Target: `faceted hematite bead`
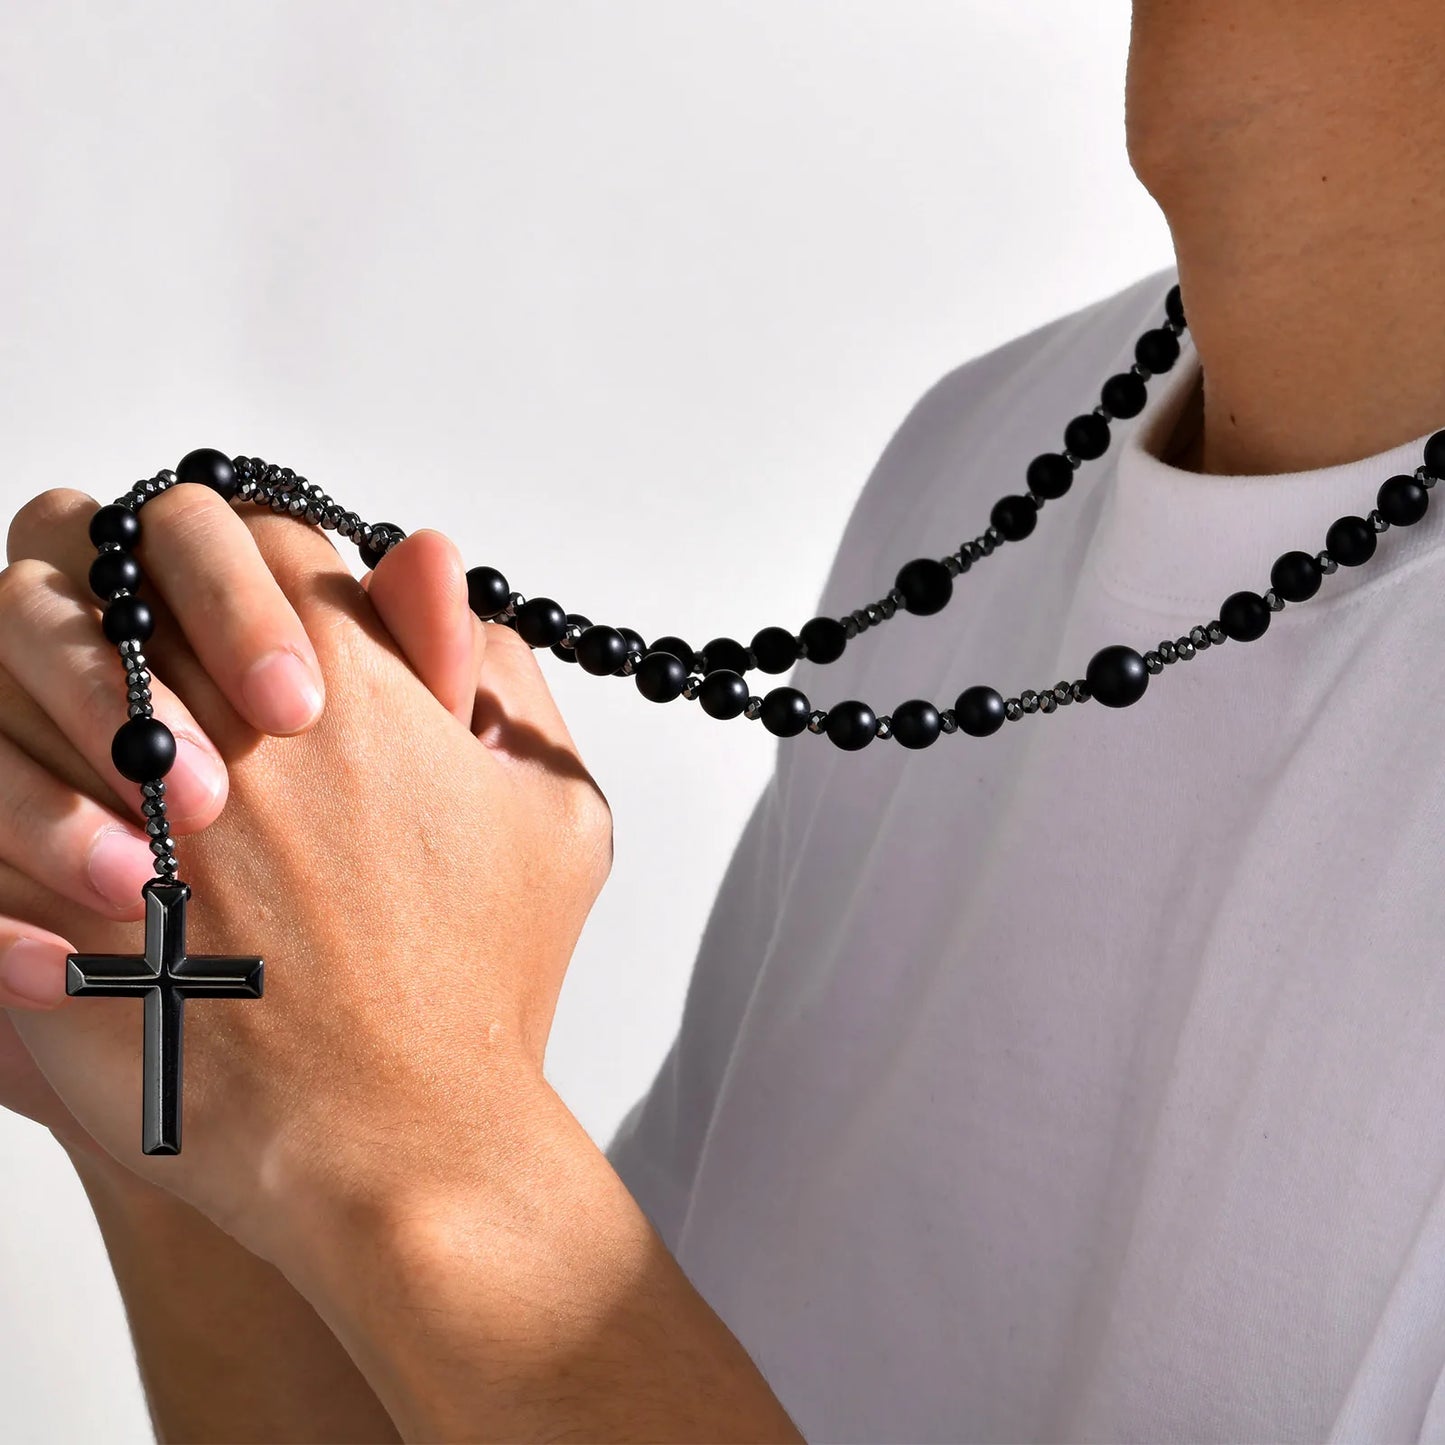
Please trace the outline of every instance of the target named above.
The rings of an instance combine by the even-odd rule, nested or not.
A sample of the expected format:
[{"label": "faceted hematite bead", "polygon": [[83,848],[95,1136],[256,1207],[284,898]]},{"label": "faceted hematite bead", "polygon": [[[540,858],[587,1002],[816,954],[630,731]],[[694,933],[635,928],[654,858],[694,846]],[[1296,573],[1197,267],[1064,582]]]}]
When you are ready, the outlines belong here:
[{"label": "faceted hematite bead", "polygon": [[1140,654],[1128,646],[1116,644],[1105,647],[1094,655],[1086,670],[1086,679],[1091,695],[1105,706],[1118,708],[1131,705],[1144,695],[1149,679],[1149,673]]},{"label": "faceted hematite bead", "polygon": [[1296,603],[1308,601],[1319,591],[1322,578],[1321,569],[1315,557],[1301,550],[1292,550],[1280,555],[1273,565],[1270,575],[1271,588],[1287,601]]},{"label": "faceted hematite bead", "polygon": [[98,509],[89,522],[89,538],[96,547],[111,545],[129,549],[138,544],[141,534],[140,518],[130,508],[117,504],[109,504]]},{"label": "faceted hematite bead", "polygon": [[551,652],[560,659],[569,663],[576,663],[575,644],[582,632],[592,625],[591,619],[581,614],[566,613],[567,629],[563,641],[552,647]]},{"label": "faceted hematite bead", "polygon": [[1003,539],[1012,542],[1021,541],[1031,534],[1035,528],[1039,509],[1032,499],[1025,495],[1009,495],[997,500],[991,511],[991,523]]},{"label": "faceted hematite bead", "polygon": [[1182,660],[1194,660],[1196,650],[1188,637],[1180,637],[1175,644],[1178,657]]},{"label": "faceted hematite bead", "polygon": [[1043,693],[1038,697],[1038,710],[1044,714],[1052,714],[1057,708],[1058,704],[1051,690]]},{"label": "faceted hematite bead", "polygon": [[551,598],[535,597],[528,600],[518,611],[516,617],[516,630],[519,636],[533,648],[556,646],[566,634],[567,617],[563,608]]},{"label": "faceted hematite bead", "polygon": [[1092,460],[1101,456],[1107,451],[1110,439],[1109,423],[1093,413],[1086,413],[1072,419],[1066,427],[1064,437],[1066,450],[1084,460]]},{"label": "faceted hematite bead", "polygon": [[1020,700],[1016,697],[1011,697],[1004,701],[1004,714],[1006,721],[1014,722],[1020,720],[1024,716]]},{"label": "faceted hematite bead", "polygon": [[742,674],[748,670],[749,662],[747,649],[739,642],[729,637],[718,637],[707,643],[702,650],[702,661],[699,665],[704,672],[725,670]]},{"label": "faceted hematite bead", "polygon": [[[363,539],[359,547],[362,564],[369,569],[375,568],[386,554],[406,537],[406,533],[394,523],[382,522],[373,526],[369,537]],[[293,506],[289,509],[295,511],[305,510],[306,500],[303,496],[300,508]]]},{"label": "faceted hematite bead", "polygon": [[924,699],[911,699],[898,705],[891,715],[891,734],[903,747],[913,750],[929,747],[937,738],[942,730],[942,720],[938,711],[931,702]]},{"label": "faceted hematite bead", "polygon": [[762,629],[755,634],[751,643],[751,652],[759,669],[771,675],[788,671],[798,661],[798,639],[787,629],[777,626],[770,626]]},{"label": "faceted hematite bead", "polygon": [[1071,689],[1067,681],[1061,681],[1052,690],[1055,700],[1061,705],[1069,705],[1073,700]]},{"label": "faceted hematite bead", "polygon": [[1425,514],[1429,505],[1429,493],[1419,480],[1410,475],[1397,475],[1389,478],[1379,486],[1377,497],[1378,510],[1392,525],[1409,526],[1419,521]]},{"label": "faceted hematite bead", "polygon": [[175,470],[175,478],[178,483],[193,483],[205,486],[215,491],[225,500],[229,500],[234,496],[236,485],[236,471],[231,459],[217,449],[203,448],[188,453],[178,464]]},{"label": "faceted hematite bead", "polygon": [[1206,649],[1212,644],[1205,628],[1201,625],[1196,625],[1190,629],[1189,637],[1196,649]]},{"label": "faceted hematite bead", "polygon": [[1170,371],[1179,358],[1181,349],[1177,337],[1167,329],[1159,328],[1144,332],[1136,344],[1135,358],[1140,365],[1153,374],[1160,374]]},{"label": "faceted hematite bead", "polygon": [[722,720],[732,719],[741,714],[747,705],[750,690],[744,677],[735,670],[727,669],[709,670],[704,678],[698,699],[703,711],[712,717]]},{"label": "faceted hematite bead", "polygon": [[1151,675],[1156,675],[1164,669],[1164,662],[1157,651],[1149,650],[1144,655],[1144,661],[1146,668]]},{"label": "faceted hematite bead", "polygon": [[143,783],[162,778],[171,768],[175,760],[176,748],[174,736],[164,724],[153,718],[137,717],[123,723],[114,736],[111,749],[112,762],[122,776],[133,782]]},{"label": "faceted hematite bead", "polygon": [[123,590],[133,592],[138,588],[142,580],[140,568],[134,557],[125,550],[108,550],[100,553],[91,565],[88,576],[89,584],[93,593],[103,600],[109,601],[114,593]]},{"label": "faceted hematite bead", "polygon": [[699,693],[703,678],[694,674],[688,677],[682,689],[682,696],[689,701],[695,700]]},{"label": "faceted hematite bead", "polygon": [[651,652],[644,656],[635,671],[635,680],[638,692],[647,700],[657,703],[664,703],[673,700],[681,694],[688,675],[688,668],[679,658],[667,652]]},{"label": "faceted hematite bead", "polygon": [[490,566],[476,566],[466,572],[469,605],[474,614],[483,620],[493,619],[506,608],[510,595],[510,585],[503,574]]},{"label": "faceted hematite bead", "polygon": [[1258,639],[1267,631],[1271,617],[1271,612],[1266,602],[1260,595],[1248,590],[1232,593],[1220,607],[1220,620],[1228,637],[1236,641],[1246,642]]},{"label": "faceted hematite bead", "polygon": [[917,615],[932,615],[942,610],[952,598],[953,579],[943,561],[928,557],[918,557],[904,564],[895,577],[895,587],[902,595],[904,608]]},{"label": "faceted hematite bead", "polygon": [[821,664],[832,663],[842,656],[846,646],[847,636],[843,624],[835,618],[819,616],[804,624],[799,633],[800,642],[806,647],[808,660]]},{"label": "faceted hematite bead", "polygon": [[957,731],[958,723],[954,711],[946,708],[940,715],[940,731],[946,735],[950,735]]},{"label": "faceted hematite bead", "polygon": [[791,687],[780,687],[771,690],[763,697],[760,718],[767,731],[775,736],[787,738],[796,736],[809,727],[810,705],[805,693]]},{"label": "faceted hematite bead", "polygon": [[1177,660],[1177,654],[1174,642],[1166,639],[1159,644],[1157,650],[1159,655],[1164,663],[1171,664]]},{"label": "faceted hematite bead", "polygon": [[1114,417],[1127,420],[1136,416],[1143,410],[1147,400],[1147,388],[1142,379],[1132,372],[1113,375],[1104,384],[1101,395],[1102,404]]},{"label": "faceted hematite bead", "polygon": [[1272,613],[1282,611],[1287,603],[1272,588],[1263,594],[1263,601]]},{"label": "faceted hematite bead", "polygon": [[1316,563],[1324,575],[1331,575],[1336,571],[1339,564],[1328,550],[1322,550],[1316,556]]},{"label": "faceted hematite bead", "polygon": [[854,699],[848,699],[834,705],[828,712],[826,730],[829,739],[842,750],[851,751],[859,750],[868,745],[876,735],[877,717],[873,710],[864,702]]},{"label": "faceted hematite bead", "polygon": [[[897,605],[891,592],[887,597],[883,598],[876,604],[882,616],[886,620],[891,619],[896,613]],[[950,575],[955,575],[957,570],[957,559],[951,556],[944,561],[946,566],[953,564],[950,568]]]},{"label": "faceted hematite bead", "polygon": [[1074,477],[1074,469],[1062,455],[1057,453],[1045,453],[1035,458],[1029,465],[1026,472],[1026,480],[1030,490],[1047,499],[1056,499],[1065,495],[1071,487]]},{"label": "faceted hematite bead", "polygon": [[1039,709],[1039,697],[1037,692],[1033,690],[1024,690],[1019,697],[1019,703],[1022,710],[1026,715],[1031,715]]},{"label": "faceted hematite bead", "polygon": [[952,710],[959,727],[969,736],[984,737],[995,733],[1005,721],[1005,703],[1001,694],[993,688],[985,685],[975,685],[967,688],[959,694]]},{"label": "faceted hematite bead", "polygon": [[860,630],[856,617],[850,616],[840,619],[844,630],[844,635],[847,640],[852,640],[858,636]]},{"label": "faceted hematite bead", "polygon": [[1339,518],[1331,525],[1326,534],[1326,549],[1339,564],[1351,567],[1362,565],[1373,556],[1377,546],[1377,536],[1367,519],[1347,514]]},{"label": "faceted hematite bead", "polygon": [[154,619],[150,608],[144,600],[134,595],[127,595],[115,599],[105,608],[102,619],[103,632],[107,639],[115,645],[130,640],[144,643],[154,632]]},{"label": "faceted hematite bead", "polygon": [[762,698],[756,695],[750,695],[743,714],[749,721],[755,721],[761,716]]},{"label": "faceted hematite bead", "polygon": [[875,736],[880,740],[888,740],[892,738],[892,718],[888,714],[876,717],[875,730]]},{"label": "faceted hematite bead", "polygon": [[696,657],[694,651],[688,643],[679,637],[671,636],[663,636],[654,641],[647,652],[664,652],[676,657],[682,662],[685,668],[691,671],[695,669]]},{"label": "faceted hematite bead", "polygon": [[628,644],[616,629],[603,625],[593,625],[585,630],[578,639],[574,651],[576,657],[583,670],[593,675],[603,676],[613,673],[624,663]]}]

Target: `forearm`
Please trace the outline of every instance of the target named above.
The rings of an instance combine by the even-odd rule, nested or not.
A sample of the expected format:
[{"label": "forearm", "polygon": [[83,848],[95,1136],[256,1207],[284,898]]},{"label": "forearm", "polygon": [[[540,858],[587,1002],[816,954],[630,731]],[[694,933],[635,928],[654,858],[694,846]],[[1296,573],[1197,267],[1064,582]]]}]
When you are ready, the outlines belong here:
[{"label": "forearm", "polygon": [[457,1167],[443,1188],[428,1180],[362,1207],[322,1199],[311,1225],[315,1247],[305,1250],[308,1292],[349,1349],[408,1440],[797,1441],[797,1430],[740,1344],[690,1284],[603,1157],[549,1088],[542,1090],[516,1146]]},{"label": "forearm", "polygon": [[117,1165],[77,1154],[73,1160],[95,1211],[125,1305],[156,1434],[162,1441],[391,1442],[398,1438],[392,1422],[348,1356],[311,1307],[272,1266],[252,1256],[192,1208],[126,1175]]}]

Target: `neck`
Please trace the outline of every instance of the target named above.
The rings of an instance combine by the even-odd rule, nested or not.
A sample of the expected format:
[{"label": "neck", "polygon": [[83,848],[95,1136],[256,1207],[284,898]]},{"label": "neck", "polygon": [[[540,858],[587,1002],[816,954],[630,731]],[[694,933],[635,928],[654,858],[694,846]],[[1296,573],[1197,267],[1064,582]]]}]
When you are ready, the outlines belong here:
[{"label": "neck", "polygon": [[1171,225],[1188,322],[1205,377],[1202,426],[1176,438],[1176,464],[1219,474],[1274,473],[1328,466],[1367,457],[1445,425],[1445,109],[1439,102],[1439,0],[1384,0],[1367,6],[1332,0],[1136,0],[1126,96],[1130,161]]}]

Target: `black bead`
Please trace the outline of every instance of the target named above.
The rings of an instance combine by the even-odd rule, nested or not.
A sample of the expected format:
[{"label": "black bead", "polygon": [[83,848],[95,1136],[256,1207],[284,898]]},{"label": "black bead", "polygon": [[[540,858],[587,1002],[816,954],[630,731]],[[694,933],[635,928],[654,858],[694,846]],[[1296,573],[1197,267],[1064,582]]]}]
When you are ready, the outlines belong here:
[{"label": "black bead", "polygon": [[1030,490],[1046,499],[1056,499],[1066,494],[1072,485],[1075,470],[1061,453],[1045,453],[1035,458],[1027,468],[1026,479]]},{"label": "black bead", "polygon": [[800,629],[800,640],[807,650],[807,656],[810,661],[822,664],[832,663],[842,656],[847,642],[847,635],[842,623],[835,618],[819,616],[812,619]]},{"label": "black bead", "polygon": [[617,629],[623,637],[628,646],[629,651],[634,651],[644,655],[648,652],[648,648],[645,639],[635,630],[624,626]]},{"label": "black bead", "polygon": [[1179,326],[1184,326],[1186,322],[1180,285],[1174,284],[1166,295],[1165,302],[1166,315],[1170,321]]},{"label": "black bead", "polygon": [[932,615],[942,610],[950,601],[953,588],[953,579],[944,563],[936,559],[921,556],[905,564],[896,574],[895,586],[903,595],[903,605],[909,612],[921,615]]},{"label": "black bead", "polygon": [[747,650],[739,641],[726,637],[720,637],[708,642],[703,649],[703,668],[708,672],[723,670],[744,674],[750,666]]},{"label": "black bead", "polygon": [[932,744],[941,733],[941,716],[933,704],[923,699],[911,699],[900,704],[892,713],[892,737],[904,747],[911,749],[922,749]]},{"label": "black bead", "polygon": [[1032,533],[1037,523],[1038,509],[1032,498],[1025,495],[1009,495],[999,499],[993,506],[990,516],[990,523],[1006,541],[1014,542],[1023,540]]},{"label": "black bead", "polygon": [[744,677],[735,670],[727,669],[710,670],[703,680],[698,693],[698,701],[703,711],[713,718],[724,720],[735,718],[745,710],[751,692]]},{"label": "black bead", "polygon": [[799,735],[806,729],[811,712],[811,705],[805,694],[795,688],[780,687],[771,690],[763,697],[760,718],[767,732],[780,737],[791,737]]},{"label": "black bead", "polygon": [[230,500],[235,494],[237,483],[235,470],[231,460],[223,453],[215,449],[203,448],[188,453],[176,466],[176,483],[193,483],[205,486],[215,491],[225,500]]},{"label": "black bead", "polygon": [[1287,602],[1298,603],[1307,601],[1319,591],[1323,574],[1314,555],[1301,550],[1293,550],[1283,554],[1275,561],[1270,574],[1271,588]]},{"label": "black bead", "polygon": [[1377,507],[1388,522],[1396,526],[1409,526],[1419,521],[1426,513],[1429,503],[1429,493],[1415,476],[1403,474],[1391,477],[1381,484],[1377,494]]},{"label": "black bead", "polygon": [[678,637],[669,635],[656,639],[646,651],[650,653],[659,652],[667,653],[677,658],[688,671],[693,671],[696,660],[694,651],[686,641]]},{"label": "black bead", "polygon": [[1236,641],[1246,642],[1255,640],[1264,635],[1270,623],[1271,613],[1268,605],[1260,595],[1248,590],[1232,593],[1219,608],[1219,620],[1229,638]]},{"label": "black bead", "polygon": [[1130,419],[1141,413],[1147,402],[1147,387],[1143,380],[1133,372],[1115,374],[1107,380],[1102,389],[1101,402],[1114,417],[1121,419]]},{"label": "black bead", "polygon": [[106,545],[118,545],[125,548],[133,548],[139,541],[141,533],[140,519],[132,509],[116,504],[109,504],[98,509],[89,522],[89,534],[91,542],[98,547]]},{"label": "black bead", "polygon": [[1066,428],[1064,437],[1065,449],[1083,460],[1091,460],[1102,456],[1108,448],[1110,437],[1109,425],[1103,418],[1091,412],[1075,417]]},{"label": "black bead", "polygon": [[626,660],[627,642],[616,629],[605,625],[594,625],[587,628],[577,640],[574,651],[579,665],[590,674],[602,676],[614,673]]},{"label": "black bead", "polygon": [[[559,644],[552,647],[551,652],[561,660],[573,664],[577,661],[574,649]],[[565,618],[568,624],[584,630],[592,625],[591,619],[581,614],[568,613]]]},{"label": "black bead", "polygon": [[1161,328],[1145,332],[1138,340],[1135,350],[1135,359],[1140,366],[1154,374],[1161,374],[1169,371],[1179,359],[1181,350],[1178,338],[1168,330]]},{"label": "black bead", "polygon": [[680,695],[688,676],[688,668],[676,656],[666,652],[652,652],[645,656],[635,672],[635,680],[638,691],[647,700],[657,703],[666,703]]},{"label": "black bead", "polygon": [[1348,515],[1339,518],[1331,525],[1326,534],[1326,549],[1336,561],[1345,566],[1359,566],[1370,560],[1376,550],[1377,536],[1370,522],[1358,516]]},{"label": "black bead", "polygon": [[833,706],[828,712],[825,730],[831,741],[842,750],[857,751],[868,745],[876,735],[877,719],[875,713],[866,703],[856,700],[846,700]]},{"label": "black bead", "polygon": [[466,574],[469,605],[474,614],[483,620],[492,619],[505,609],[510,598],[511,589],[506,577],[494,568],[484,565],[471,568]]},{"label": "black bead", "polygon": [[973,737],[986,737],[996,732],[1006,720],[1005,702],[1001,694],[993,688],[985,685],[974,685],[961,692],[955,702],[953,710],[959,729]]},{"label": "black bead", "polygon": [[565,610],[551,598],[528,598],[516,611],[516,630],[519,636],[533,648],[549,647],[557,644],[566,635],[567,621]]},{"label": "black bead", "polygon": [[112,643],[117,645],[127,640],[146,641],[154,632],[154,617],[145,600],[133,595],[116,598],[104,610],[102,621],[104,635]]},{"label": "black bead", "polygon": [[369,570],[375,568],[386,554],[386,551],[378,547],[375,543],[385,538],[389,540],[393,535],[399,540],[404,539],[405,533],[395,523],[384,522],[373,524],[373,541],[360,544],[358,548],[363,565]]},{"label": "black bead", "polygon": [[108,601],[115,592],[122,589],[133,592],[138,588],[141,582],[141,572],[138,564],[132,555],[125,551],[107,551],[99,554],[89,568],[89,585],[97,597]]},{"label": "black bead", "polygon": [[1142,657],[1136,650],[1121,644],[1106,646],[1094,655],[1086,670],[1086,681],[1092,696],[1105,706],[1119,708],[1131,705],[1143,696],[1149,682],[1149,674]]},{"label": "black bead", "polygon": [[761,629],[755,634],[750,645],[759,670],[771,674],[787,672],[798,661],[798,641],[790,631],[777,625]]},{"label": "black bead", "polygon": [[1445,478],[1445,429],[1432,435],[1426,442],[1423,457],[1423,463],[1427,471],[1434,477]]},{"label": "black bead", "polygon": [[153,718],[131,718],[121,726],[114,736],[111,749],[112,761],[118,772],[130,781],[142,783],[161,778],[169,771],[175,761],[176,747],[174,736],[164,724]]}]

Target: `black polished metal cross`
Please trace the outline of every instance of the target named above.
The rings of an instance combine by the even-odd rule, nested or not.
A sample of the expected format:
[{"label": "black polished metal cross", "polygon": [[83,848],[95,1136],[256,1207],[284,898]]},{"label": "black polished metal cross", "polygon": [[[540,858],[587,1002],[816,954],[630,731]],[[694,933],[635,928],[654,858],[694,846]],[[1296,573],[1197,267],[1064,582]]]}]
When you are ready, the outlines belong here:
[{"label": "black polished metal cross", "polygon": [[145,956],[70,954],[67,959],[67,994],[72,996],[139,997],[144,998],[143,1150],[146,1155],[169,1155],[181,1152],[181,1093],[184,1001],[188,998],[260,998],[263,991],[263,961],[259,958],[185,955],[185,913],[191,889],[184,882],[153,879],[143,887],[145,910]]}]

